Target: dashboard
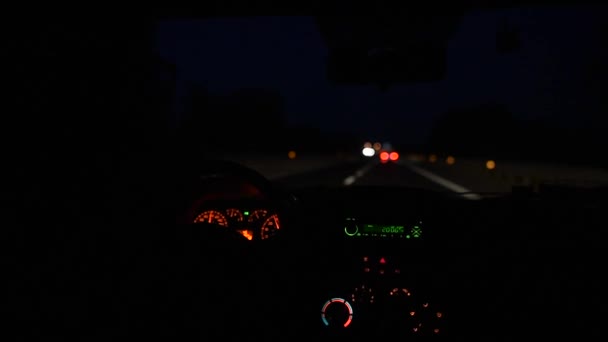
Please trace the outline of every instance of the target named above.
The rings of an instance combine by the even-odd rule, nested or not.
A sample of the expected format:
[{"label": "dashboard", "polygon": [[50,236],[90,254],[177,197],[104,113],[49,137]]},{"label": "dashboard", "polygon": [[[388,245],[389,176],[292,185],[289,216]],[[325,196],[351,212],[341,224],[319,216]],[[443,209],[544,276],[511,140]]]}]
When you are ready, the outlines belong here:
[{"label": "dashboard", "polygon": [[[254,317],[235,319],[258,322],[254,326],[265,326],[264,320],[270,319],[280,327],[289,327],[292,320],[299,321],[312,336],[321,338],[395,335],[404,336],[439,336],[447,333],[450,314],[440,297],[427,289],[424,283],[426,242],[433,236],[427,232],[432,223],[421,209],[418,197],[391,203],[411,206],[407,212],[399,211],[384,205],[384,214],[380,215],[366,199],[350,194],[347,202],[343,193],[324,192],[322,201],[307,201],[309,194],[300,193],[293,197],[283,194],[279,195],[291,199],[284,203],[262,190],[263,186],[243,181],[236,188],[234,178],[230,182],[214,179],[215,184],[230,184],[232,191],[222,191],[216,187],[204,186],[191,200],[180,220],[196,230],[214,227],[218,230],[233,233],[234,237],[250,244],[249,254],[239,257],[239,267],[247,273],[247,281],[238,282],[258,289],[250,298],[234,297],[257,308],[268,307],[274,308],[266,315],[260,312]],[[282,307],[284,302],[299,302],[300,309],[295,313],[292,306]],[[232,284],[224,284],[221,289],[232,288]],[[232,311],[229,316],[243,317]],[[319,282],[315,285],[310,285],[314,280]]]},{"label": "dashboard", "polygon": [[23,239],[15,246],[29,253],[20,254],[14,277],[8,277],[16,315],[27,318],[19,333],[30,330],[83,335],[150,337],[199,336],[213,341],[223,337],[256,340],[368,341],[372,340],[432,338],[494,340],[538,336],[542,338],[596,336],[604,334],[605,306],[600,304],[607,288],[601,261],[606,259],[606,192],[596,196],[558,193],[534,196],[524,193],[475,201],[409,188],[359,187],[288,189],[270,186],[268,181],[240,168],[218,168],[196,171],[196,177],[180,175],[174,191],[174,182],[159,192],[162,196],[146,198],[145,211],[125,218],[128,225],[86,225],[73,234],[56,234],[58,239],[46,239],[50,227],[41,224],[39,231],[23,230]]},{"label": "dashboard", "polygon": [[[252,183],[250,187],[260,190],[242,192],[237,196],[210,195],[209,189],[218,192],[217,188],[207,186],[198,189],[181,216],[189,229],[200,231],[214,228],[234,234],[235,240],[218,241],[204,259],[205,281],[196,287],[197,293],[204,293],[205,302],[196,306],[215,313],[217,318],[200,324],[220,335],[243,331],[256,336],[307,337],[319,340],[389,338],[494,336],[505,331],[521,331],[543,327],[567,318],[557,314],[564,301],[542,296],[559,288],[564,299],[586,291],[569,283],[581,277],[564,278],[560,270],[593,249],[580,249],[575,256],[562,247],[576,241],[590,243],[603,241],[569,234],[582,215],[588,224],[598,224],[601,212],[596,205],[583,210],[579,203],[544,202],[501,198],[472,201],[414,189],[365,187],[300,189],[289,193],[264,191],[264,186]],[[561,216],[549,222],[541,220],[555,214],[557,206]],[[520,310],[540,314],[528,317],[520,316]],[[587,267],[583,261],[573,268],[578,271]],[[587,235],[601,230],[585,230]],[[537,318],[541,313],[552,319]],[[558,240],[562,249],[554,248]]]}]

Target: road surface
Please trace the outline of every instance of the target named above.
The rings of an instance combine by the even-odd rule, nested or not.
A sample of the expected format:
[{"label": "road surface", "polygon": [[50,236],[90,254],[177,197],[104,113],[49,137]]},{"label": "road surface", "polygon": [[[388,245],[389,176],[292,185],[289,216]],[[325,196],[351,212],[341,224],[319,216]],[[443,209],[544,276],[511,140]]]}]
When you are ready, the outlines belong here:
[{"label": "road surface", "polygon": [[427,189],[437,191],[461,193],[463,197],[474,200],[490,194],[511,192],[514,186],[538,186],[542,184],[560,184],[580,186],[608,186],[608,170],[574,166],[533,163],[522,163],[503,161],[494,161],[494,169],[488,169],[486,160],[452,159],[450,163],[439,159],[431,161],[421,156],[409,155],[395,162],[382,163],[378,158],[348,157],[314,157],[290,159],[286,158],[253,158],[237,161],[256,170],[268,178],[288,187],[327,186],[400,186]]}]

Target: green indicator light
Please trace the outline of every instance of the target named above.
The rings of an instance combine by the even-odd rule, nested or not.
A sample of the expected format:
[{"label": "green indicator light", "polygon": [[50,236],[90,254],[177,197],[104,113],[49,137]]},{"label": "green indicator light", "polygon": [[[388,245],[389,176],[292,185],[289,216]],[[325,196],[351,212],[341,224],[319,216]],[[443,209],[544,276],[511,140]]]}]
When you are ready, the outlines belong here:
[{"label": "green indicator light", "polygon": [[355,236],[359,231],[358,226],[355,224],[348,224],[344,227],[344,231],[347,236]]},{"label": "green indicator light", "polygon": [[410,235],[406,235],[406,239],[410,239]]},{"label": "green indicator light", "polygon": [[249,214],[249,211],[244,211],[243,215],[244,214],[246,216],[250,215]]},{"label": "green indicator light", "polygon": [[350,230],[349,227],[345,227],[344,230],[346,235],[351,236],[352,236],[356,235],[357,231],[358,230],[351,228]]},{"label": "green indicator light", "polygon": [[418,238],[421,236],[422,231],[420,227],[416,225],[412,228],[411,233],[413,237]]}]

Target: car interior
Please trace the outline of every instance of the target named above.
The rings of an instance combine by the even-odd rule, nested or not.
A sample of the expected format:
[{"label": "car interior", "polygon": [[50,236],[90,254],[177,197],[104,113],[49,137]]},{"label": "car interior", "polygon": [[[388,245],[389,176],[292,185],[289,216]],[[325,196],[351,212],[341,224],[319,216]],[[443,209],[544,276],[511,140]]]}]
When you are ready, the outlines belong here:
[{"label": "car interior", "polygon": [[[313,340],[436,339],[503,340],[599,337],[605,335],[605,281],[607,186],[581,187],[558,184],[512,187],[510,192],[476,191],[472,194],[401,185],[398,180],[409,161],[405,153],[381,160],[361,155],[357,145],[355,162],[378,174],[376,183],[358,184],[342,183],[342,173],[336,186],[313,185],[314,180],[330,179],[321,174],[297,181],[302,185],[267,176],[254,167],[194,143],[208,133],[170,128],[154,95],[142,97],[149,88],[148,67],[135,48],[160,20],[204,20],[222,16],[211,10],[174,11],[160,15],[112,22],[103,21],[104,25],[55,23],[62,29],[27,28],[18,46],[24,57],[13,65],[36,65],[10,75],[33,80],[47,71],[58,81],[26,96],[21,109],[35,114],[14,119],[35,145],[18,151],[6,165],[11,168],[6,195],[12,198],[3,239],[7,270],[6,327],[24,339],[75,337],[87,341],[121,338],[185,338],[258,340],[301,339]],[[330,47],[327,77],[338,86],[367,85],[389,91],[400,84],[437,81],[449,74],[442,60],[445,44],[458,21],[456,17],[413,6],[399,18],[411,27],[426,27],[421,19],[433,17],[437,30],[430,33],[436,44],[415,46],[415,56],[400,50],[379,62],[362,50],[341,45],[339,28],[360,32],[378,22],[317,15],[314,20]],[[63,47],[59,55],[25,49],[29,40]],[[468,3],[454,8],[453,15],[479,8],[493,10],[509,4]],[[89,30],[97,38],[75,49],[68,42]],[[254,144],[240,133],[240,125],[232,138],[241,145]],[[69,121],[48,115],[47,108],[68,113]],[[100,52],[115,48],[125,52],[124,59]],[[36,82],[11,82],[19,93]],[[150,102],[139,113],[129,98]],[[121,74],[132,75],[123,82],[108,79]],[[74,32],[62,39],[52,37],[59,32]],[[369,63],[369,67],[357,72],[356,63]],[[116,106],[122,110],[105,115]]]}]

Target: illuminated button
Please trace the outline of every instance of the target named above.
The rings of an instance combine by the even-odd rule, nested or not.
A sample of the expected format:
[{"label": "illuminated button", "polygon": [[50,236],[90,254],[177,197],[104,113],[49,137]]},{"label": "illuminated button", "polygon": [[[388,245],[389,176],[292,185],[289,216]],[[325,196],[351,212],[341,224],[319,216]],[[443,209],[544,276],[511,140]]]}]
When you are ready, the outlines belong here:
[{"label": "illuminated button", "polygon": [[348,218],[344,228],[344,231],[347,236],[354,236],[358,234],[359,232],[359,228],[355,221],[353,220],[348,220]]},{"label": "illuminated button", "polygon": [[414,225],[411,231],[411,235],[415,238],[419,238],[420,237],[422,233],[422,228],[421,230],[420,226],[416,225],[415,227]]}]

